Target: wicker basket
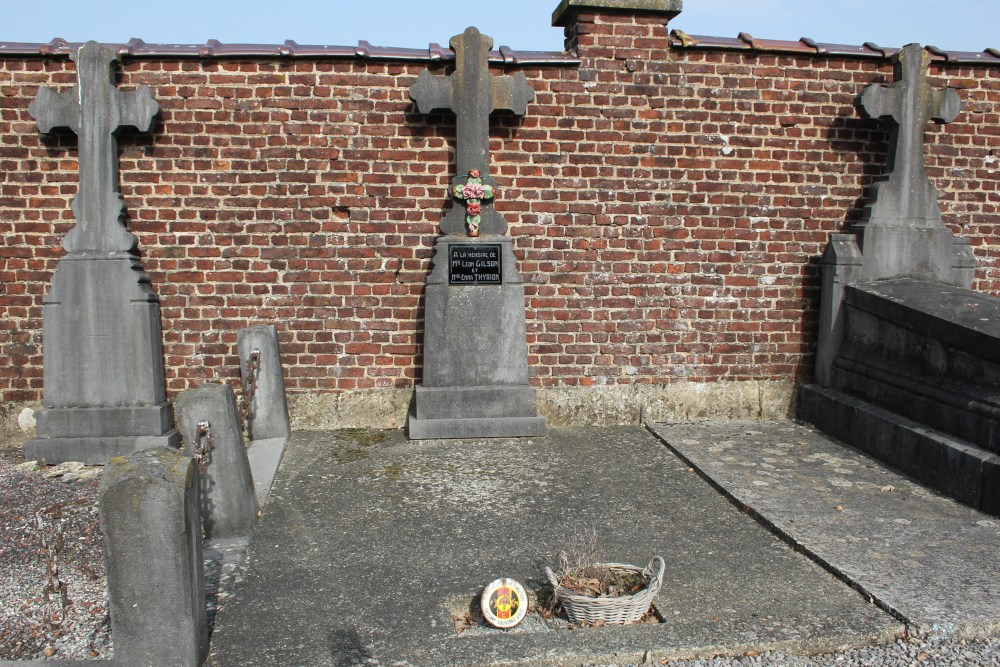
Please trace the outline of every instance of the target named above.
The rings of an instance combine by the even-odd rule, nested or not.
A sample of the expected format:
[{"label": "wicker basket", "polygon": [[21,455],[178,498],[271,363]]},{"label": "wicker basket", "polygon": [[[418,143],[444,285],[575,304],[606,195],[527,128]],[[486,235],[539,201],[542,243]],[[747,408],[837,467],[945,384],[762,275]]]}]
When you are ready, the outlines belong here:
[{"label": "wicker basket", "polygon": [[662,585],[665,566],[664,559],[656,555],[645,569],[630,565],[609,563],[599,565],[614,570],[639,573],[647,580],[647,586],[635,594],[617,597],[591,597],[575,593],[560,585],[551,568],[545,567],[546,575],[554,590],[555,599],[561,604],[570,622],[590,624],[622,624],[640,621],[649,610]]}]

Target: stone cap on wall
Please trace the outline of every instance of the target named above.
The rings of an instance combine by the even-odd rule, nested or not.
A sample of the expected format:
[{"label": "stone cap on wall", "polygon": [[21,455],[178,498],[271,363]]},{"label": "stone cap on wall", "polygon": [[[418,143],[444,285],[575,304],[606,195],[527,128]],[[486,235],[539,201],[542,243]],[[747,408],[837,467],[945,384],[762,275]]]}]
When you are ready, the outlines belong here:
[{"label": "stone cap on wall", "polygon": [[613,10],[637,13],[665,14],[668,20],[681,13],[683,0],[561,0],[559,7],[553,12],[552,21],[553,26],[565,26],[573,12],[581,10]]},{"label": "stone cap on wall", "polygon": [[[900,49],[889,47],[883,47],[868,41],[862,45],[847,45],[817,42],[810,38],[803,37],[796,41],[786,40],[758,39],[742,31],[736,38],[689,35],[678,29],[673,29],[670,34],[670,48],[683,49],[727,50],[754,52],[785,53],[824,56],[854,56],[866,58],[887,59],[894,55]],[[1000,66],[1000,50],[989,48],[981,52],[946,51],[928,44],[925,48],[935,62]]]},{"label": "stone cap on wall", "polygon": [[[454,61],[455,53],[448,47],[433,42],[426,48],[408,48],[376,46],[362,39],[357,46],[302,45],[290,39],[281,44],[226,44],[214,39],[202,44],[151,44],[135,37],[126,43],[102,44],[122,56],[136,58],[172,57],[210,59],[241,58],[318,58],[438,62]],[[505,45],[488,53],[489,63],[516,66],[543,65],[580,65],[580,59],[562,52],[534,51],[515,51]],[[56,38],[46,43],[0,42],[0,59],[6,56],[69,56],[82,46],[83,42],[69,42],[61,38]]]}]

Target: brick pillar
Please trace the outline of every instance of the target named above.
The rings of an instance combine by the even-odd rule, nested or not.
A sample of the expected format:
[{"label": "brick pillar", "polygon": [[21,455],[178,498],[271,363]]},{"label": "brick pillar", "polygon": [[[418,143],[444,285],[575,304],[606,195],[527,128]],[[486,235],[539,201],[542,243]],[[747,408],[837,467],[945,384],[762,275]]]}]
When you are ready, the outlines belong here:
[{"label": "brick pillar", "polygon": [[[632,30],[615,28],[615,24],[627,23],[651,26],[649,37],[655,37],[655,26],[662,31],[661,37],[665,40],[667,36],[666,24],[682,11],[682,0],[562,0],[552,16],[552,25],[565,27],[565,48],[567,52],[581,54],[593,47],[603,47],[615,52],[615,47],[638,48],[649,45],[631,44],[638,35]],[[626,58],[631,57],[623,53],[612,54],[608,52],[608,57]]]}]

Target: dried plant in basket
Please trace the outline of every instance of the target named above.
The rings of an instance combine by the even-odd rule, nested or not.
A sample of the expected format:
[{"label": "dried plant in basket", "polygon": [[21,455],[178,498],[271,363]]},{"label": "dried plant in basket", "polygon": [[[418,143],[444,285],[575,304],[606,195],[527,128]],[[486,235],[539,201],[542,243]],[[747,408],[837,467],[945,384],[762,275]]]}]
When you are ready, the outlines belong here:
[{"label": "dried plant in basket", "polygon": [[584,624],[622,624],[640,621],[648,612],[662,585],[665,563],[662,557],[656,556],[651,560],[646,568],[618,563],[597,563],[593,557],[594,550],[590,549],[572,559],[564,552],[560,554],[559,575],[546,566],[545,572],[554,592],[554,601],[560,604],[570,622]]}]

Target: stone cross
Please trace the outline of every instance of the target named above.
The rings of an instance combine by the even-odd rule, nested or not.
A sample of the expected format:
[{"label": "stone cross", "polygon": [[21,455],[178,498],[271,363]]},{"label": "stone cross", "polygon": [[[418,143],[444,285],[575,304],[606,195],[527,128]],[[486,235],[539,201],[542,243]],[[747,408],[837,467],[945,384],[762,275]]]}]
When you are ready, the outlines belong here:
[{"label": "stone cross", "polygon": [[44,87],[28,109],[41,131],[47,133],[56,128],[67,127],[79,136],[79,188],[71,206],[78,223],[65,237],[63,244],[68,253],[110,253],[130,251],[136,245],[135,237],[126,230],[121,221],[124,207],[118,184],[118,158],[115,134],[120,126],[133,126],[142,131],[149,132],[159,106],[146,86],[127,92],[118,91],[114,85],[114,64],[119,59],[116,52],[91,40],[70,57],[77,63],[78,84],[70,90],[60,93]]},{"label": "stone cross", "polygon": [[[456,55],[456,69],[450,77],[435,76],[424,70],[410,89],[410,94],[421,113],[430,113],[436,110],[451,110],[457,115],[456,160],[456,172],[459,176],[451,185],[461,184],[471,171],[479,170],[485,183],[492,184],[489,174],[489,116],[495,110],[509,110],[520,116],[526,113],[527,105],[535,96],[523,73],[518,73],[511,77],[493,77],[489,71],[488,54],[494,44],[492,38],[481,34],[475,27],[468,27],[463,34],[451,38],[450,45]],[[485,234],[498,234],[506,231],[506,224],[491,206],[484,202],[482,227]],[[455,206],[442,223],[442,230],[448,234],[459,234],[464,231],[465,215]]]},{"label": "stone cross", "polygon": [[890,117],[895,121],[890,144],[888,181],[879,185],[872,212],[872,218],[909,220],[916,219],[940,219],[936,191],[927,176],[924,165],[923,140],[924,127],[931,120],[947,123],[953,121],[961,110],[961,101],[954,89],[934,90],[926,82],[931,56],[917,44],[910,44],[893,56],[894,82],[891,86],[871,85],[864,90],[861,97],[862,108],[873,118]]}]

